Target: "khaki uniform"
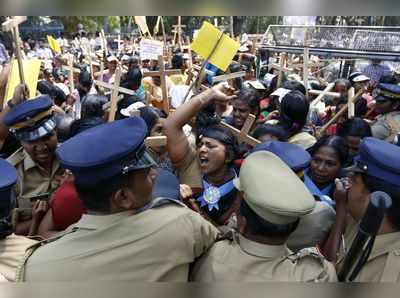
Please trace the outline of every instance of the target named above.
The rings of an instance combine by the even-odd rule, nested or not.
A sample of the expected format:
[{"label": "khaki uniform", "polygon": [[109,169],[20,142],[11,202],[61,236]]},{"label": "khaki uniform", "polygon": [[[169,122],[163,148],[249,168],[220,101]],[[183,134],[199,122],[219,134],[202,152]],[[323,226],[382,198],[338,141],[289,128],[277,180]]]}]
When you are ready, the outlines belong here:
[{"label": "khaki uniform", "polygon": [[291,137],[288,141],[289,143],[297,145],[301,147],[306,150],[312,147],[317,141],[315,137],[306,132],[301,132]]},{"label": "khaki uniform", "polygon": [[379,115],[376,119],[376,121],[371,127],[373,137],[389,142],[393,142],[394,138],[400,131],[400,112],[396,111],[397,112],[393,112],[383,115]]},{"label": "khaki uniform", "polygon": [[318,282],[337,281],[336,273],[333,265],[328,262],[320,255],[316,249],[308,249],[300,251],[298,254],[293,254],[285,245],[277,246],[273,246],[254,242],[245,238],[239,234],[234,234],[233,239],[216,242],[209,252],[196,263],[191,278],[194,281],[208,282],[223,281],[257,282],[274,281],[281,281]]},{"label": "khaki uniform", "polygon": [[[354,282],[400,282],[400,232],[386,234],[377,235],[370,255],[367,262],[359,273]],[[346,251],[350,250],[351,245],[357,234],[359,224],[349,217],[346,232],[344,235],[344,242],[346,247]],[[343,265],[345,255],[342,248],[340,252],[340,262],[338,265],[338,272]]]},{"label": "khaki uniform", "polygon": [[20,271],[19,280],[32,281],[88,281],[111,280],[138,281],[188,281],[189,264],[206,251],[215,240],[218,232],[216,228],[206,221],[198,214],[181,205],[170,204],[155,208],[133,215],[131,211],[108,215],[84,215],[79,222],[68,228],[71,232],[54,241],[44,245],[35,250],[25,264],[24,269]]},{"label": "khaki uniform", "polygon": [[[16,192],[19,211],[19,219],[24,221],[30,219],[33,204],[29,198],[42,194],[54,192],[59,185],[59,183],[55,178],[56,175],[61,175],[62,171],[57,160],[53,161],[53,167],[50,176],[44,174],[44,172],[40,168],[22,148],[7,159],[16,169],[18,174],[18,180],[16,186]],[[46,198],[49,199],[50,195]]]},{"label": "khaki uniform", "polygon": [[331,207],[322,202],[317,201],[314,209],[311,213],[306,215],[301,218],[298,226],[294,232],[288,237],[287,245],[291,250],[296,251],[308,247],[312,247],[317,245],[324,241],[328,235],[332,226],[336,219],[336,215],[335,210]]},{"label": "khaki uniform", "polygon": [[3,276],[3,281],[15,281],[16,277],[16,271],[19,265],[22,260],[27,248],[37,243],[37,241],[28,238],[23,236],[19,236],[12,234],[4,239],[0,240],[0,282]]},{"label": "khaki uniform", "polygon": [[180,163],[172,165],[177,171],[177,175],[179,180],[181,184],[186,184],[193,188],[203,188],[202,181],[202,176],[199,161],[197,157],[195,140],[189,136],[188,139],[190,148],[184,159]]}]

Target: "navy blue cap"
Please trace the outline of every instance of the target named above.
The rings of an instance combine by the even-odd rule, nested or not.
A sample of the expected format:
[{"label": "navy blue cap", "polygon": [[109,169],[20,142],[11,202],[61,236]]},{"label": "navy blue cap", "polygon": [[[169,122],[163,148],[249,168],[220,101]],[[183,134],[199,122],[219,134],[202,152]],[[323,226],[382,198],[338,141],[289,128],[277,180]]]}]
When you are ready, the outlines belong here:
[{"label": "navy blue cap", "polygon": [[28,100],[13,107],[9,113],[8,112],[4,119],[4,124],[10,127],[10,128],[18,139],[24,141],[33,141],[43,137],[52,132],[55,128],[56,124],[52,110],[53,103],[51,99],[48,95],[42,95],[30,100]]},{"label": "navy blue cap", "polygon": [[400,100],[400,86],[399,86],[395,84],[384,83],[380,83],[374,91],[373,96],[376,101],[395,100]]},{"label": "navy blue cap", "polygon": [[279,157],[288,166],[295,172],[301,171],[309,167],[311,161],[311,157],[309,153],[298,145],[293,144],[285,142],[275,141],[268,141],[263,143],[259,144],[253,148],[252,152],[261,151],[268,151],[273,153]]},{"label": "navy blue cap", "polygon": [[359,147],[359,154],[354,158],[355,164],[345,170],[349,171],[360,172],[380,179],[400,187],[400,147],[389,143],[382,140],[371,137],[368,137],[363,139]]},{"label": "navy blue cap", "polygon": [[153,199],[160,198],[166,198],[178,200],[180,199],[180,186],[178,178],[170,171],[165,169],[159,168],[157,170],[157,174],[153,186],[152,195]]},{"label": "navy blue cap", "polygon": [[89,186],[93,186],[99,183],[115,176],[125,174],[131,171],[147,168],[156,164],[147,151],[144,142],[147,132],[147,127],[145,121],[139,117],[133,117],[96,126],[81,133],[71,138],[65,142],[56,150],[56,154],[62,167],[70,170],[74,175],[75,179],[80,185]]},{"label": "navy blue cap", "polygon": [[0,217],[8,216],[10,207],[12,204],[12,200],[11,191],[13,187],[17,180],[17,173],[15,168],[9,163],[5,159],[0,159]]}]

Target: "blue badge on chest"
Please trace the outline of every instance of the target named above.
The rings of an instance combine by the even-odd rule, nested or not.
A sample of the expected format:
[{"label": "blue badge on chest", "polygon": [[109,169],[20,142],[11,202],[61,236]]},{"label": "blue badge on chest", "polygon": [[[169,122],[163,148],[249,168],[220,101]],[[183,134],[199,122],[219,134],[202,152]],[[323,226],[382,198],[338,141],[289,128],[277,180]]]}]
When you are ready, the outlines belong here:
[{"label": "blue badge on chest", "polygon": [[201,196],[196,200],[201,203],[201,207],[208,206],[209,211],[212,211],[214,207],[215,209],[219,210],[218,201],[219,203],[220,199],[231,191],[232,191],[234,187],[233,183],[233,179],[220,186],[221,187],[216,187],[211,185],[204,180],[203,181],[204,190],[202,196]]}]

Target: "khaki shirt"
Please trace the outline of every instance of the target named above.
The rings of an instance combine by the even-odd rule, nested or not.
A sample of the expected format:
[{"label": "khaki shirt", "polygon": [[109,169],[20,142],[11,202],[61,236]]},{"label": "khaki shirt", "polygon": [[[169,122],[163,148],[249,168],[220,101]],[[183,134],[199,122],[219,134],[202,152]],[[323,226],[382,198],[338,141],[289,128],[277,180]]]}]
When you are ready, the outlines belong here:
[{"label": "khaki shirt", "polygon": [[22,261],[25,254],[27,248],[37,243],[37,241],[28,238],[23,236],[19,236],[12,234],[4,239],[0,240],[0,282],[2,275],[5,281],[15,281],[16,275],[16,271],[18,266]]},{"label": "khaki shirt", "polygon": [[[372,124],[371,129],[373,137],[383,140],[385,140],[390,137],[393,138],[398,133],[400,133],[400,112],[393,112],[383,115],[379,115],[376,119],[376,123]],[[389,122],[387,117],[391,117],[393,119],[394,125]],[[394,139],[390,140],[386,141],[392,142],[393,140]],[[396,126],[398,127],[393,127]]]},{"label": "khaki shirt", "polygon": [[[370,255],[366,263],[354,281],[357,282],[400,282],[400,232],[378,235],[377,235]],[[345,254],[350,248],[353,241],[357,235],[359,224],[351,218],[348,218],[348,222],[345,235],[344,236],[345,252],[341,249],[339,262],[337,267],[339,272],[344,263]]]},{"label": "khaki shirt", "polygon": [[195,140],[189,136],[188,138],[189,144],[189,149],[185,157],[181,162],[177,164],[173,164],[174,168],[176,169],[178,178],[181,184],[186,184],[193,188],[203,188],[202,181],[202,177],[199,160],[198,161]]},{"label": "khaki shirt", "polygon": [[188,281],[189,264],[206,251],[214,242],[218,233],[217,229],[205,220],[198,214],[183,206],[170,204],[155,208],[133,215],[131,211],[108,215],[83,215],[80,221],[69,228],[76,231],[69,233],[54,241],[40,247],[30,256],[20,277],[26,281],[92,281],[109,280],[132,281]]},{"label": "khaki shirt", "polygon": [[196,264],[192,273],[191,280],[205,282],[226,281],[254,282],[277,281],[311,281],[336,281],[337,279],[335,270],[332,264],[328,262],[314,249],[308,251],[304,250],[294,255],[285,245],[277,246],[273,246],[254,242],[245,238],[239,234],[235,234],[233,241],[227,240],[216,242],[208,253],[201,258]]},{"label": "khaki shirt", "polygon": [[393,232],[395,233],[384,234],[376,236],[373,248],[367,262],[362,269],[354,281],[359,282],[400,282],[400,232]]},{"label": "khaki shirt", "polygon": [[301,218],[298,226],[294,232],[290,235],[287,241],[287,245],[291,250],[296,251],[304,248],[316,246],[325,240],[329,233],[336,219],[336,213],[334,209],[326,204],[316,200],[316,204],[312,212],[306,215]]},{"label": "khaki shirt", "polygon": [[[41,194],[53,193],[59,185],[59,181],[56,180],[56,175],[61,175],[62,173],[57,159],[54,160],[52,170],[50,175],[46,175],[44,171],[35,163],[26,151],[21,148],[21,149],[17,151],[7,159],[16,169],[18,174],[18,178],[16,186],[17,203],[20,212],[19,215],[21,220],[30,220],[33,204],[30,198]],[[49,199],[50,195],[46,197]]]}]

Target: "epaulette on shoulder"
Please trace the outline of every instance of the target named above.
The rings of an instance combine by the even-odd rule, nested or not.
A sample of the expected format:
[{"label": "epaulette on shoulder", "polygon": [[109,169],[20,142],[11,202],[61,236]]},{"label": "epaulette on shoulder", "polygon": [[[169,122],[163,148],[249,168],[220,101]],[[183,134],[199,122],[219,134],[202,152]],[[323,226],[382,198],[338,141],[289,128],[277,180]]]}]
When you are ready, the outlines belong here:
[{"label": "epaulette on shoulder", "polygon": [[288,256],[286,257],[289,259],[293,262],[295,262],[307,257],[311,257],[323,263],[325,259],[324,257],[319,251],[316,247],[307,247],[309,248],[304,248],[295,253],[291,254]]},{"label": "epaulette on shoulder", "polygon": [[20,163],[24,160],[25,156],[25,154],[22,147],[15,151],[9,158],[8,156],[7,161],[11,163],[14,166],[18,165]]},{"label": "epaulette on shoulder", "polygon": [[233,241],[234,239],[234,230],[232,229],[223,229],[219,228],[220,232],[217,236],[216,241],[222,241],[226,240]]}]

